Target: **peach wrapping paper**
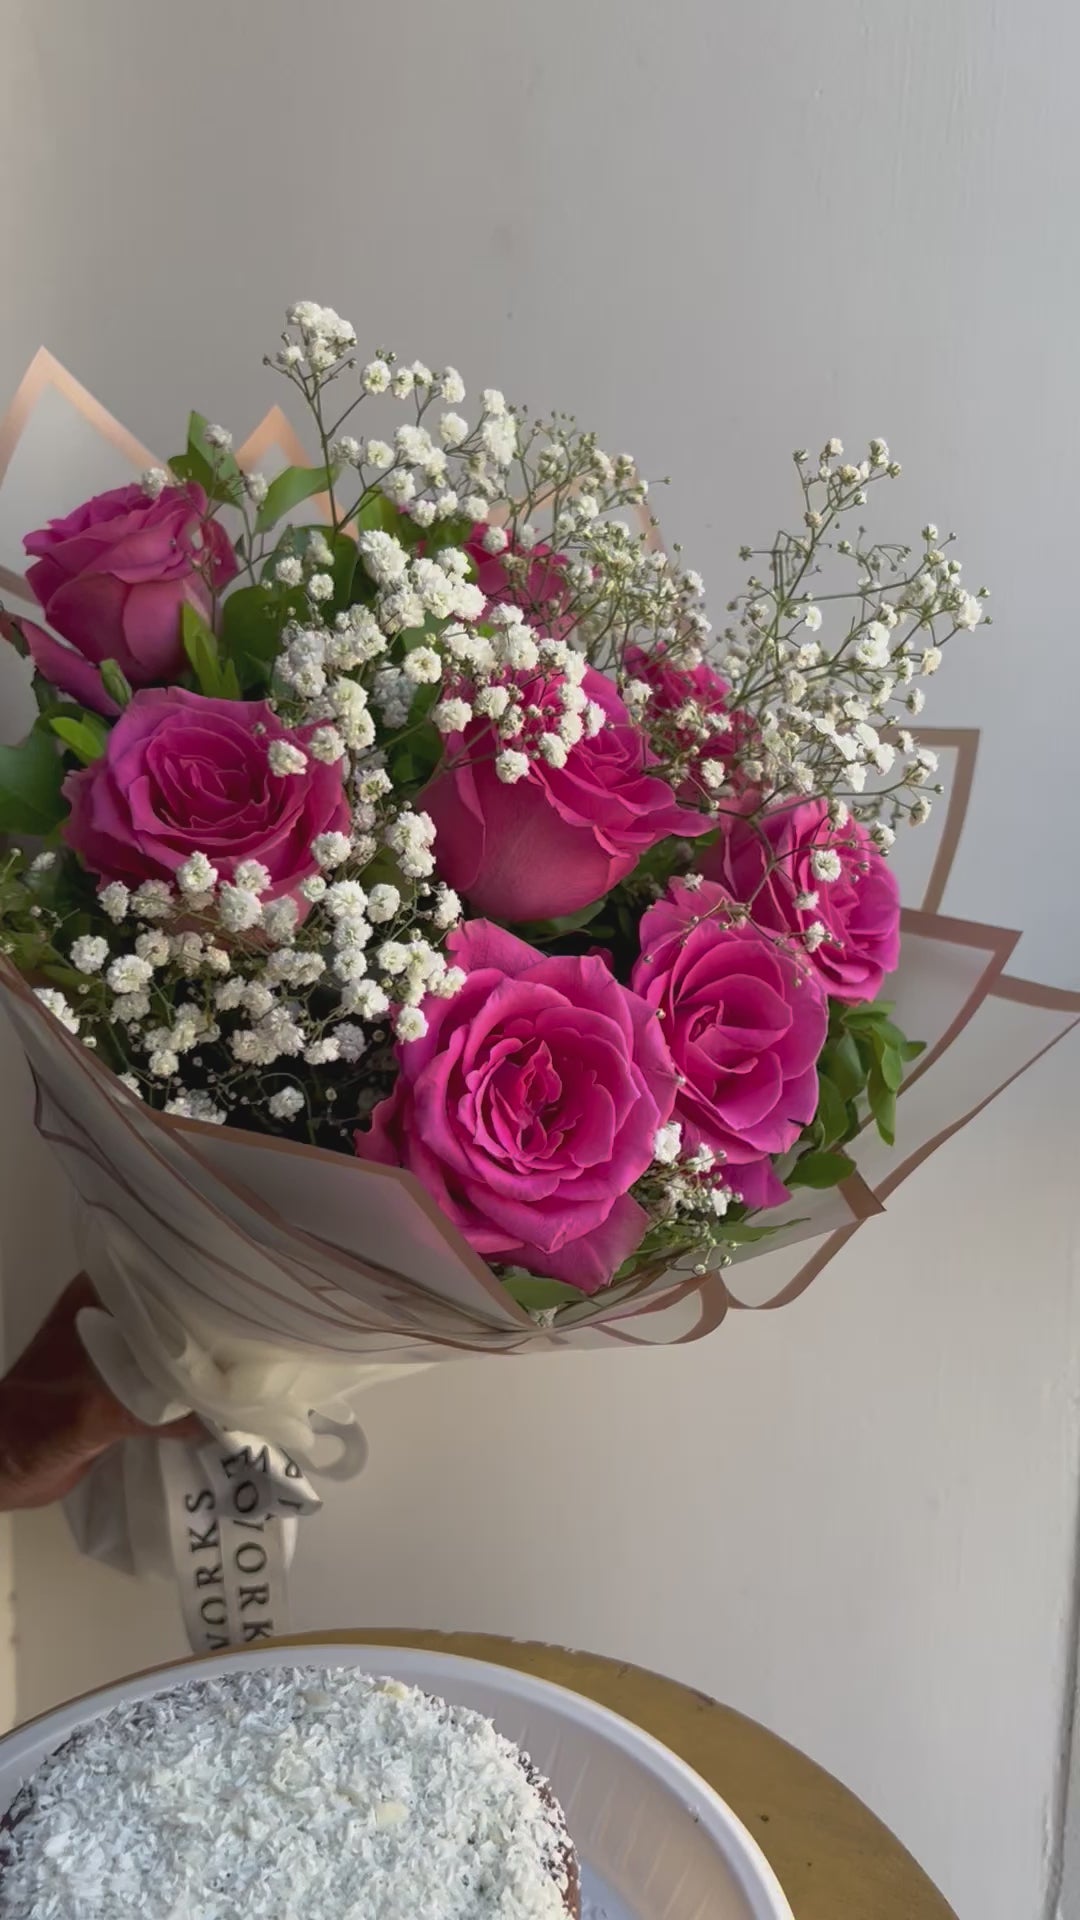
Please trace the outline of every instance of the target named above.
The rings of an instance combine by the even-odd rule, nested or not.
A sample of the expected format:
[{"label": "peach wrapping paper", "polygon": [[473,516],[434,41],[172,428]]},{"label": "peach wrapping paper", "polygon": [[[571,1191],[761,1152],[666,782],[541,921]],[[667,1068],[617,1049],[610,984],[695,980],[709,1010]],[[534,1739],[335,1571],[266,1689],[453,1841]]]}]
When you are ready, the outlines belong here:
[{"label": "peach wrapping paper", "polygon": [[[285,1572],[297,1519],[319,1502],[307,1476],[342,1477],[362,1466],[365,1445],[350,1402],[359,1388],[465,1353],[509,1358],[561,1350],[688,1342],[717,1328],[729,1307],[773,1307],[795,1297],[883,1204],[902,1178],[1080,1020],[1080,995],[1027,982],[1005,972],[1018,934],[950,919],[938,912],[970,799],[978,740],[974,732],[922,732],[942,756],[951,802],[922,834],[930,856],[920,909],[905,913],[902,965],[889,988],[905,1030],[930,1042],[901,1088],[895,1152],[867,1127],[851,1149],[858,1171],[838,1191],[800,1193],[775,1217],[781,1229],[767,1244],[740,1249],[733,1266],[701,1277],[686,1262],[562,1311],[553,1326],[541,1325],[518,1307],[409,1174],[318,1149],[151,1113],[50,1017],[10,965],[0,965],[0,999],[15,1026],[35,1079],[35,1124],[59,1157],[78,1195],[80,1244],[104,1306],[83,1319],[82,1334],[97,1366],[122,1399],[152,1425],[192,1408],[207,1423],[208,1443],[197,1450],[135,1442],[96,1469],[69,1511],[82,1549],[132,1572],[175,1574],[193,1646],[205,1649],[281,1631],[286,1624]],[[0,587],[24,600],[21,533],[151,463],[153,458],[42,349],[30,367],[0,433]],[[277,408],[240,449],[241,461],[267,470],[306,456]]]}]

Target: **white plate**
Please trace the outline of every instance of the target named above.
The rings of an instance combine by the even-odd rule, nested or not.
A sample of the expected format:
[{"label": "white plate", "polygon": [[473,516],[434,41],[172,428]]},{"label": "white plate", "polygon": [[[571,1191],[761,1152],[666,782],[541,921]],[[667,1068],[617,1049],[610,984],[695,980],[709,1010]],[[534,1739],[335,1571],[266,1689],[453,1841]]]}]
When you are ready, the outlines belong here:
[{"label": "white plate", "polygon": [[[778,1881],[752,1837],[718,1795],[674,1754],[629,1722],[577,1694],[511,1669],[423,1650],[311,1645],[235,1654],[200,1663],[197,1673],[208,1677],[249,1665],[352,1667],[395,1678],[489,1716],[501,1732],[528,1752],[562,1804],[583,1866],[585,1920],[794,1920]],[[196,1670],[187,1664],[123,1682],[52,1713],[0,1740],[0,1809],[9,1806],[23,1782],[81,1723],[110,1708],[189,1681]]]}]

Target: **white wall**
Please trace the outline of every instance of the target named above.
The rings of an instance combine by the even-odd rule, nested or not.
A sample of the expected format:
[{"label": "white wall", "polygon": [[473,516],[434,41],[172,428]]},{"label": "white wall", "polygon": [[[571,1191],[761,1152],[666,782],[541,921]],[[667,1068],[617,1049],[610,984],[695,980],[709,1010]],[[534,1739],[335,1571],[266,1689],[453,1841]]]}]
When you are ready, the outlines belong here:
[{"label": "white wall", "polygon": [[[244,432],[279,394],[258,361],[289,298],[325,298],[353,318],[365,339],[460,365],[469,383],[573,409],[652,472],[676,476],[662,515],[722,599],[741,539],[766,537],[783,512],[791,446],[885,433],[906,464],[889,503],[912,530],[928,515],[961,529],[969,573],[994,585],[997,626],[936,683],[934,719],[985,729],[976,801],[945,908],[1027,928],[1019,964],[1034,977],[1080,985],[1071,727],[1080,688],[1069,558],[1075,544],[1074,431],[1080,284],[1073,238],[1080,157],[1074,102],[1080,18],[1067,0],[817,0],[549,0],[545,6],[190,0],[180,9],[131,0],[6,0],[0,67],[4,299],[0,393],[42,340],[148,443],[168,452],[190,403]],[[966,1920],[1038,1920],[1052,1891],[1071,1612],[1078,1446],[1076,1042],[1067,1043],[920,1173],[802,1300],[778,1315],[746,1316],[697,1351],[454,1367],[371,1397],[372,1471],[309,1528],[295,1589],[300,1622],[471,1625],[574,1641],[669,1669],[757,1714],[833,1768],[893,1824]],[[55,1515],[20,1522],[18,1537],[22,1710],[167,1653],[178,1641],[171,1601],[75,1564]],[[9,1315],[26,1329],[66,1270],[58,1188],[8,1073],[0,1201]]]}]

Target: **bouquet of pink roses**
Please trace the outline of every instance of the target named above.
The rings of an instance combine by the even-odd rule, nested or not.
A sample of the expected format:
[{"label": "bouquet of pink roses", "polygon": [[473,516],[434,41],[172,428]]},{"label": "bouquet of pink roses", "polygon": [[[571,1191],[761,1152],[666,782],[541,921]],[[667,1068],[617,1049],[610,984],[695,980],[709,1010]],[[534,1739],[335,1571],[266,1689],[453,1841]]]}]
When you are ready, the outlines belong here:
[{"label": "bouquet of pink roses", "polygon": [[[228,432],[193,415],[186,452],[25,538],[31,584],[49,626],[12,616],[8,636],[32,658],[40,721],[6,765],[0,822],[47,832],[46,852],[8,854],[0,899],[3,946],[46,1006],[146,1104],[167,1114],[264,1131],[409,1170],[515,1299],[536,1310],[567,1305],[688,1256],[702,1273],[762,1229],[793,1189],[834,1185],[855,1170],[844,1149],[870,1115],[889,1140],[909,1043],[878,996],[899,958],[899,896],[886,858],[898,824],[925,820],[936,759],[908,731],[945,641],[983,612],[931,527],[915,553],[842,534],[878,480],[899,471],[880,440],[855,464],[831,440],[817,461],[796,460],[804,524],[777,541],[714,638],[698,579],[657,546],[637,466],[562,420],[533,422],[488,389],[473,424],[460,414],[462,380],[382,353],[360,365],[353,330],[331,310],[300,302],[273,363],[312,411],[323,460],[267,478],[239,469]],[[825,559],[852,569],[850,592],[829,591],[827,626],[814,595]],[[321,497],[326,521],[296,510]]]},{"label": "bouquet of pink roses", "polygon": [[[1001,1067],[966,1063],[944,1113],[928,1075],[988,995],[1035,1006],[999,976],[1013,936],[910,914],[900,974],[900,894],[888,858],[897,829],[929,819],[938,759],[911,731],[945,643],[983,612],[933,525],[914,548],[873,541],[860,523],[871,490],[900,471],[879,439],[855,462],[831,439],[817,458],[796,454],[799,529],[743,556],[753,569],[716,635],[704,611],[701,579],[662,549],[638,467],[562,417],[537,421],[488,389],[468,419],[459,374],[356,352],[354,330],[332,310],[301,302],[271,362],[309,411],[320,456],[265,473],[226,430],[193,413],[185,451],[25,537],[28,572],[0,571],[38,610],[5,614],[3,631],[28,661],[39,716],[21,746],[0,749],[0,988],[37,1078],[39,1127],[56,1146],[82,1198],[86,1256],[108,1314],[87,1316],[83,1337],[117,1392],[152,1421],[194,1406],[221,1443],[199,1496],[225,1513],[234,1462],[261,1464],[266,1511],[304,1508],[287,1490],[327,1429],[349,1433],[342,1393],[380,1366],[575,1344],[693,1337],[718,1321],[730,1296],[719,1268],[760,1261],[771,1301],[799,1286],[781,1250],[802,1237],[824,1258],[902,1173],[1038,1050],[1044,1036],[1019,1020],[1000,1033]],[[894,1140],[899,1092],[911,1119],[908,1160],[893,1174],[877,1158]],[[86,414],[95,406],[60,369],[62,391]],[[131,1565],[130,1540],[94,1548]],[[905,1037],[905,1008],[931,1046]]]}]

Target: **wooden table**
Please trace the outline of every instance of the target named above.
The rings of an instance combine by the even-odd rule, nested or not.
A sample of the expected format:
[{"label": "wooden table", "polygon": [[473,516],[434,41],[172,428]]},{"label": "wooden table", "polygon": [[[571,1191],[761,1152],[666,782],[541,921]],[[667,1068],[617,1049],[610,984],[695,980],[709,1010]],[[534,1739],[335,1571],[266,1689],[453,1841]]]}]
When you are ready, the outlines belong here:
[{"label": "wooden table", "polygon": [[587,1696],[641,1726],[682,1757],[722,1795],[758,1841],[782,1883],[797,1920],[955,1920],[955,1915],[918,1865],[883,1824],[845,1787],[797,1750],[756,1723],[700,1693],[648,1671],[592,1655],[483,1635],[347,1631],[299,1637],[292,1645],[314,1641],[420,1647],[491,1662],[533,1674]]}]

